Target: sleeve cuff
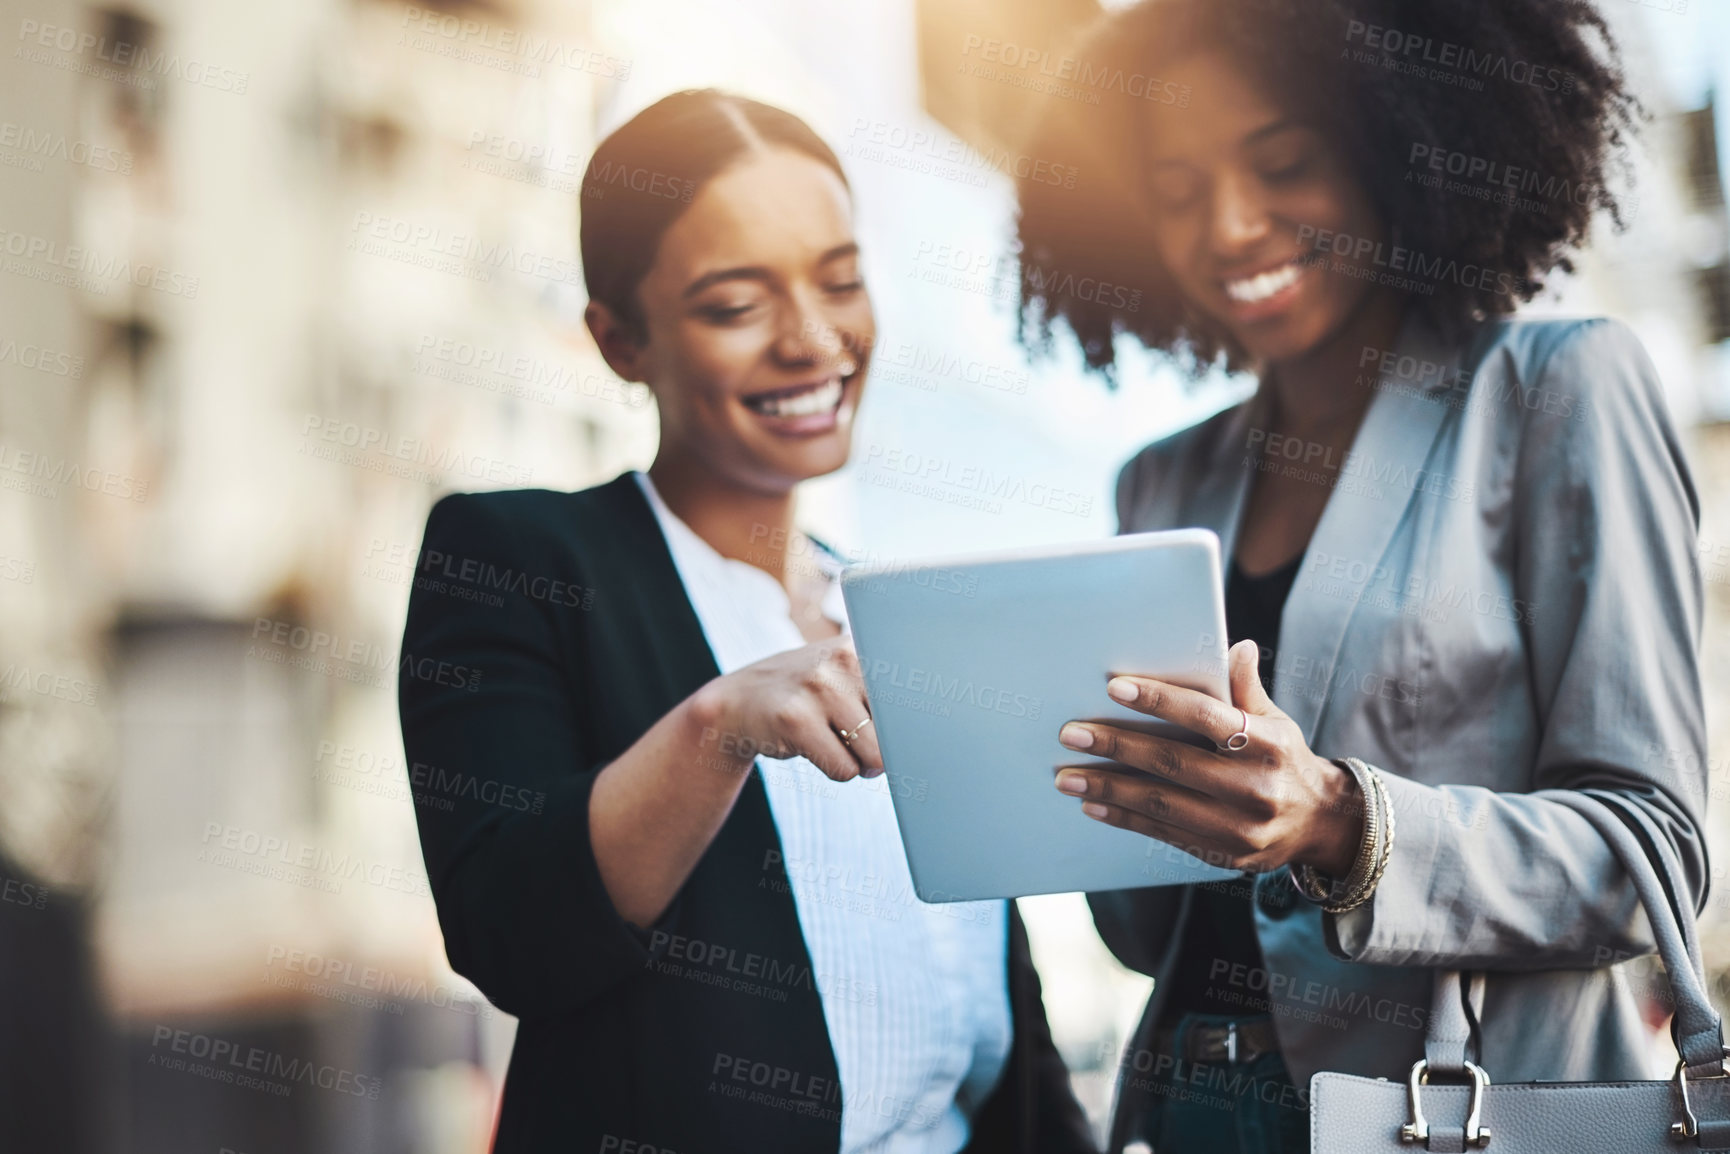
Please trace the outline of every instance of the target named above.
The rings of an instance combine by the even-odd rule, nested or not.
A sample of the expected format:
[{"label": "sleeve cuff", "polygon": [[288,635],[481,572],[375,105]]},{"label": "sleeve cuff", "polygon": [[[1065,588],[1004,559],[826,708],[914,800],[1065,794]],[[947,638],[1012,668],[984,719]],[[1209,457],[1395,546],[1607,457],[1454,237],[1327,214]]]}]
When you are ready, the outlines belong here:
[{"label": "sleeve cuff", "polygon": [[1322,914],[1323,937],[1330,952],[1340,960],[1397,965],[1396,957],[1417,952],[1425,936],[1425,924],[1434,894],[1434,867],[1451,807],[1448,794],[1377,767],[1387,792],[1394,823],[1394,842],[1387,867],[1371,899],[1347,914]]}]

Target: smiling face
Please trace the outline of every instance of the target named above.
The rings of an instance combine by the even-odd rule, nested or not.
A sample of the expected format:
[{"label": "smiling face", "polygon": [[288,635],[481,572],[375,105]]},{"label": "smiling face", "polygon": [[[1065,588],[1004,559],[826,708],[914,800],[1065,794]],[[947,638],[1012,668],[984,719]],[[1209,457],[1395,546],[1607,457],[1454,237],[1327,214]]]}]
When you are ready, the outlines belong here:
[{"label": "smiling face", "polygon": [[1195,90],[1190,107],[1152,105],[1146,184],[1151,202],[1155,246],[1169,274],[1194,307],[1232,335],[1252,356],[1273,363],[1305,356],[1339,331],[1372,291],[1368,283],[1341,270],[1351,258],[1311,255],[1303,238],[1331,232],[1379,245],[1385,238],[1385,225],[1332,141],[1285,110],[1221,54],[1210,51],[1162,64],[1162,77]]},{"label": "smiling face", "polygon": [[663,454],[686,454],[722,481],[758,492],[783,493],[801,480],[833,472],[845,463],[875,327],[870,301],[862,279],[848,191],[834,170],[798,152],[773,147],[751,151],[705,184],[661,239],[654,263],[638,288],[645,340],[630,342],[602,305],[590,304],[589,324],[609,361],[622,376],[648,384],[658,399]]}]

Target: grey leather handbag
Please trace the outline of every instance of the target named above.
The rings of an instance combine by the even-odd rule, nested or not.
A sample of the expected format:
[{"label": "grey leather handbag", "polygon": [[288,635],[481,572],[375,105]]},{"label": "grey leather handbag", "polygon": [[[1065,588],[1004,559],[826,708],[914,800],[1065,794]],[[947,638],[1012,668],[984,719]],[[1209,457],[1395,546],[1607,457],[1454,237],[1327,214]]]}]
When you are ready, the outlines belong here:
[{"label": "grey leather handbag", "polygon": [[1563,792],[1549,796],[1586,816],[1612,847],[1637,888],[1674,994],[1673,1036],[1681,1059],[1671,1080],[1600,1083],[1544,1082],[1496,1085],[1475,1061],[1476,1024],[1482,1008],[1483,974],[1438,973],[1424,1056],[1401,1082],[1318,1071],[1310,1082],[1312,1151],[1316,1154],[1400,1154],[1423,1150],[1459,1153],[1492,1148],[1504,1154],[1671,1154],[1691,1150],[1730,1151],[1730,1077],[1726,1077],[1721,1018],[1707,998],[1691,901],[1669,846],[1645,814],[1610,792]]}]

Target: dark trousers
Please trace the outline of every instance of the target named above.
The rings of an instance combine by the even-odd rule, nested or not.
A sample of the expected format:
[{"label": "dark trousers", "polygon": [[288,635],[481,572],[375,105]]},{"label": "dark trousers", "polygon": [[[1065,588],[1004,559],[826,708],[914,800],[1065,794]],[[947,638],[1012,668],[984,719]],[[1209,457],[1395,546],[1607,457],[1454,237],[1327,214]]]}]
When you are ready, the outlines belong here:
[{"label": "dark trousers", "polygon": [[1203,1063],[1183,1058],[1188,1031],[1196,1025],[1221,1025],[1233,1019],[1228,1015],[1185,1014],[1176,1025],[1174,1053],[1157,1055],[1146,1072],[1129,1072],[1130,1087],[1148,1102],[1136,1132],[1158,1154],[1309,1154],[1307,1095],[1292,1083],[1281,1055],[1275,1052],[1244,1062]]}]

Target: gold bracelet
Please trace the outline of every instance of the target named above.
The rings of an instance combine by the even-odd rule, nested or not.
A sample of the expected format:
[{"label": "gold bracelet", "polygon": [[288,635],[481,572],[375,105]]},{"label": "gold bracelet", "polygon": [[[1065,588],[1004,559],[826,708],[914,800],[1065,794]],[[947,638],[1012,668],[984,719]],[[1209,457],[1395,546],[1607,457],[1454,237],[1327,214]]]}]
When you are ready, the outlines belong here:
[{"label": "gold bracelet", "polygon": [[1353,860],[1353,865],[1344,878],[1333,878],[1309,865],[1291,867],[1292,878],[1300,892],[1311,901],[1326,906],[1338,903],[1351,892],[1350,883],[1360,879],[1363,872],[1362,864],[1366,859],[1373,860],[1377,837],[1375,808],[1371,795],[1372,785],[1365,775],[1361,774],[1343,759],[1335,759],[1333,763],[1350,773],[1359,788],[1359,795],[1363,805],[1363,839]]},{"label": "gold bracelet", "polygon": [[1350,911],[1370,901],[1391,858],[1394,834],[1392,805],[1379,772],[1357,758],[1335,759],[1336,764],[1349,771],[1358,784],[1364,807],[1364,837],[1351,870],[1344,879],[1327,878],[1312,866],[1295,866],[1290,869],[1293,882],[1303,896],[1320,905],[1325,913],[1340,914]]},{"label": "gold bracelet", "polygon": [[1394,809],[1385,784],[1384,776],[1379,770],[1369,767],[1376,786],[1381,806],[1385,832],[1385,843],[1377,866],[1369,880],[1366,898],[1374,893],[1390,862],[1395,840],[1395,818]]},{"label": "gold bracelet", "polygon": [[1390,799],[1380,773],[1355,757],[1346,760],[1361,769],[1370,787],[1366,792],[1366,806],[1373,805],[1376,810],[1379,842],[1367,863],[1358,863],[1368,867],[1342,898],[1323,904],[1324,912],[1338,915],[1352,911],[1371,900],[1391,858],[1394,841],[1394,815]]}]

